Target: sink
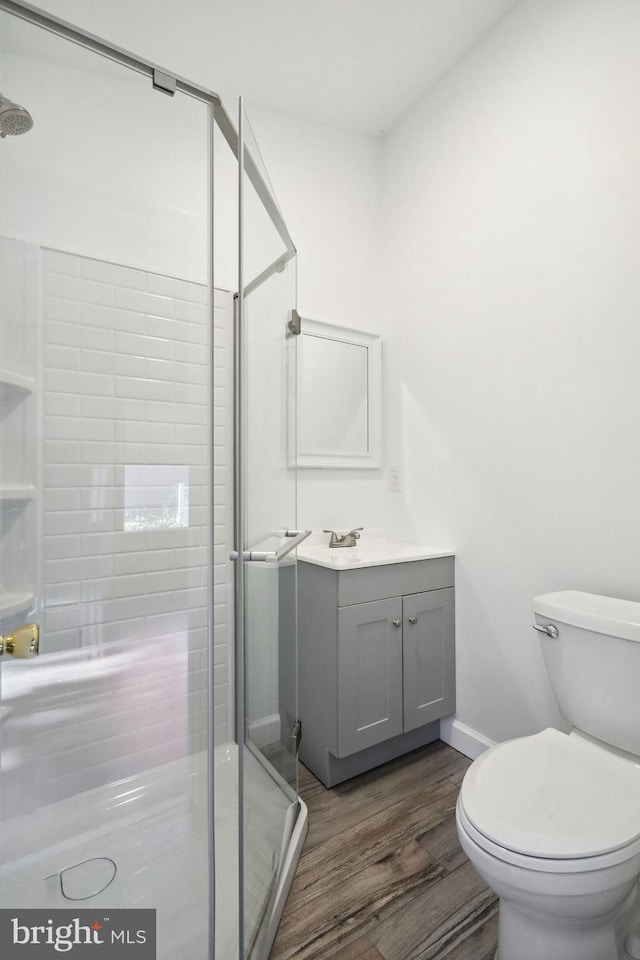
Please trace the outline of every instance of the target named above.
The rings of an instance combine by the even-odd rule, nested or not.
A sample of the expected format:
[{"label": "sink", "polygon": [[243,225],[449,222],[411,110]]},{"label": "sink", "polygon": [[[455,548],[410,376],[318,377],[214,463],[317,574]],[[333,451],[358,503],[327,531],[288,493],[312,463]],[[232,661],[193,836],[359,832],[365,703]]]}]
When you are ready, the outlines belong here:
[{"label": "sink", "polygon": [[455,555],[452,550],[387,539],[368,539],[363,535],[355,547],[341,548],[330,548],[325,537],[321,543],[311,538],[300,546],[297,553],[297,559],[334,569],[347,569],[361,567],[382,565],[451,556]]}]

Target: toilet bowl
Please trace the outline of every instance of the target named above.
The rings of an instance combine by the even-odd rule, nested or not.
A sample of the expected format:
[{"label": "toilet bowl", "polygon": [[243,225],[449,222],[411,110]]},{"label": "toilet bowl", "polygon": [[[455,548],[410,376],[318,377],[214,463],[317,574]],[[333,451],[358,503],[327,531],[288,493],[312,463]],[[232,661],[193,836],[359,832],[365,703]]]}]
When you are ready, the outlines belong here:
[{"label": "toilet bowl", "polygon": [[472,764],[463,782],[457,804],[456,819],[460,844],[480,875],[500,899],[498,960],[617,960],[628,957],[623,946],[638,913],[638,878],[640,874],[640,767],[576,736],[549,729],[533,736],[506,742],[490,749]]},{"label": "toilet bowl", "polygon": [[569,735],[554,729],[494,746],[475,760],[465,775],[457,804],[457,828],[461,845],[482,877],[499,897],[498,958],[508,960],[640,960],[640,602],[575,591],[560,591],[533,598],[533,612],[546,668],[560,711],[572,729]]}]

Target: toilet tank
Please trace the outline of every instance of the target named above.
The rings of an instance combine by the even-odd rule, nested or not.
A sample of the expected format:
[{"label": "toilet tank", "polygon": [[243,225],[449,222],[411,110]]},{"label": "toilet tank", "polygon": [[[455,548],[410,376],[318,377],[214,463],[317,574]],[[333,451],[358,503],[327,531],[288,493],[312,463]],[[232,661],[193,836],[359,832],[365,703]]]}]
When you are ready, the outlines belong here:
[{"label": "toilet tank", "polygon": [[546,667],[561,713],[573,727],[612,746],[640,757],[640,603],[576,591],[563,591],[536,596],[532,604],[536,625],[554,625],[559,633],[555,639],[543,633],[539,634]]}]

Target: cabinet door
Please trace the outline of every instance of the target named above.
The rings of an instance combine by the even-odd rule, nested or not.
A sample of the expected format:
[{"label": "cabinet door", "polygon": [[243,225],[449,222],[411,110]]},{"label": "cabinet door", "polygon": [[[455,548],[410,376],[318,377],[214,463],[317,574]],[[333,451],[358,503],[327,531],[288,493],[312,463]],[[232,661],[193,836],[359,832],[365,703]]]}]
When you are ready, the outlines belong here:
[{"label": "cabinet door", "polygon": [[453,587],[403,597],[403,642],[404,730],[408,731],[452,713],[455,707],[454,591]]},{"label": "cabinet door", "polygon": [[338,756],[343,757],[382,742],[402,732],[402,602],[400,598],[394,598],[338,608]]}]

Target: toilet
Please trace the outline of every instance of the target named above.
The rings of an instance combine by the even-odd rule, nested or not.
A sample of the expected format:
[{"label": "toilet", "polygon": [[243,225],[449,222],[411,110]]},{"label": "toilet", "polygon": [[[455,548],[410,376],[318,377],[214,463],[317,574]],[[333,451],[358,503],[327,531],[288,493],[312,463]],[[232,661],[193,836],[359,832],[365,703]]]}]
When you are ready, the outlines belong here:
[{"label": "toilet", "polygon": [[463,780],[456,808],[457,831],[463,849],[484,881],[499,896],[498,960],[640,960],[640,603],[573,591],[563,591],[535,597],[533,608],[545,663],[561,713],[573,728],[568,735],[553,728],[493,746],[472,763]]}]

